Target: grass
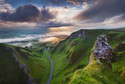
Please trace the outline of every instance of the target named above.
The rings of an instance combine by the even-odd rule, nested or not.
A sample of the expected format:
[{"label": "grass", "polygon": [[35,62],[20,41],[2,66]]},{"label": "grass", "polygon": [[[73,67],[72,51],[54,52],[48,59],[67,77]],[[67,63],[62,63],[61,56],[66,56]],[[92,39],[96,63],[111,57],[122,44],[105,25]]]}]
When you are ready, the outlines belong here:
[{"label": "grass", "polygon": [[27,84],[27,81],[28,79],[23,69],[20,69],[19,64],[19,62],[17,62],[15,56],[14,58],[12,48],[10,48],[4,45],[5,44],[0,44],[0,83],[3,84]]},{"label": "grass", "polygon": [[[51,81],[51,84],[56,84],[54,83],[62,84],[62,83],[66,84],[70,81],[71,77],[73,74],[77,69],[81,69],[87,66],[88,65],[89,57],[91,53],[91,50],[94,44],[94,42],[99,35],[102,34],[104,34],[108,31],[99,31],[91,30],[93,31],[87,30],[86,31],[86,40],[83,41],[83,38],[75,38],[70,40],[70,39],[62,41],[61,43],[56,46],[58,46],[56,51],[55,53],[51,55],[51,57],[54,63],[54,72],[53,77]],[[75,41],[79,42],[74,46],[72,46],[72,43],[75,42]],[[64,47],[63,51],[60,51],[62,47]],[[68,50],[68,54],[67,52]]]},{"label": "grass", "polygon": [[[20,62],[21,62],[27,66],[27,70],[29,71],[29,76],[30,74],[31,78],[35,80],[35,83],[40,84],[46,83],[49,77],[50,73],[51,65],[49,59],[48,59],[46,50],[45,50],[42,52],[36,51],[38,50],[32,50],[34,51],[28,53],[30,54],[28,55],[30,60],[25,59],[21,59]],[[29,52],[27,51],[22,49],[23,52]]]},{"label": "grass", "polygon": [[[15,50],[16,52],[15,54],[16,54],[17,57],[19,62],[25,65],[26,67],[25,67],[25,70],[29,73],[30,76],[34,81],[36,84],[43,84],[43,83],[46,83],[49,77],[50,74],[50,70],[51,70],[51,65],[49,60],[47,56],[47,53],[46,50],[43,50],[43,52],[38,51],[40,50],[40,48],[37,49],[25,49],[25,48],[19,48],[20,47],[8,46],[8,45],[0,44],[0,45],[3,45],[3,47],[9,47],[11,49]],[[16,84],[20,84],[20,83],[22,84],[22,83],[25,84],[25,82],[27,82],[27,80],[25,80],[25,82],[23,82],[23,81],[26,77],[23,77],[23,79],[21,78],[19,80],[18,78],[21,76],[22,77],[24,74],[23,74],[23,70],[22,71],[19,69],[18,62],[16,64],[15,59],[11,56],[13,54],[14,51],[11,50],[11,51],[7,51],[2,49],[2,47],[0,46],[0,56],[2,60],[1,61],[0,64],[1,64],[1,66],[3,65],[4,66],[4,65],[8,67],[5,67],[5,70],[4,69],[0,69],[3,70],[4,72],[2,72],[0,71],[1,74],[6,77],[8,77],[8,76],[5,75],[5,73],[6,71],[5,70],[10,70],[9,72],[6,73],[11,75],[11,77],[9,77],[9,79],[6,78],[6,80],[8,80],[8,83],[10,78],[10,81],[12,81],[13,80],[14,81],[15,79],[17,79],[17,81],[20,81],[20,83],[16,83]],[[18,77],[14,77],[14,76],[12,76],[12,75],[17,74],[16,76]],[[22,76],[19,74],[22,73]],[[43,49],[43,47],[41,49]],[[14,73],[14,71],[16,72]],[[7,69],[10,68],[10,69]],[[3,78],[0,78],[3,79]],[[7,65],[8,64],[8,66]],[[44,46],[45,47],[45,46]],[[1,67],[2,68],[2,67]],[[10,73],[11,73],[11,74]],[[19,77],[18,76],[19,76]],[[15,81],[16,82],[16,81]],[[21,81],[22,81],[22,82]],[[11,83],[11,82],[10,83]]]},{"label": "grass", "polygon": [[90,57],[92,62],[93,63],[91,63],[86,67],[84,69],[78,70],[76,71],[72,79],[69,84],[124,84],[124,81],[117,75],[113,72],[111,70],[108,63],[107,65],[105,61],[101,62],[100,61],[96,61],[97,57],[96,59],[93,53]]},{"label": "grass", "polygon": [[[125,76],[125,51],[117,52],[114,51],[117,46],[121,43],[125,43],[125,38],[124,29],[120,29],[116,30],[85,30],[85,38],[86,38],[83,42],[83,37],[79,38],[77,38],[67,39],[62,41],[58,44],[45,43],[45,44],[40,43],[36,44],[31,48],[33,49],[23,48],[18,48],[21,50],[19,51],[17,47],[9,46],[8,47],[12,48],[16,50],[16,54],[20,63],[22,63],[26,66],[25,71],[26,69],[33,80],[34,80],[36,84],[44,84],[46,83],[48,79],[50,74],[51,66],[50,62],[47,56],[47,54],[45,48],[51,47],[49,53],[54,65],[54,70],[52,79],[50,83],[51,84],[69,84],[67,83],[74,84],[124,84]],[[109,43],[113,49],[113,60],[111,64],[112,66],[112,70],[110,66],[103,61],[99,62],[91,55],[95,40],[96,40],[99,35],[107,35],[107,37],[109,41]],[[4,49],[3,52],[1,47],[1,51],[0,53],[4,54],[7,56],[13,55],[12,54],[10,50],[8,53],[8,55]],[[89,59],[91,58],[93,62],[93,63],[88,65]],[[10,62],[9,57],[7,61],[7,59],[5,60],[4,61],[8,63]],[[74,34],[80,32],[84,31],[83,30],[79,30],[81,31],[74,32]],[[52,52],[55,48],[55,51],[52,55]],[[76,42],[78,42],[74,45],[72,45]],[[1,45],[8,46],[3,44]],[[3,62],[2,59],[1,62]],[[15,66],[12,67],[15,68]],[[103,63],[103,67],[102,65]]]},{"label": "grass", "polygon": [[[109,42],[113,49],[114,55],[113,53],[113,58],[116,60],[112,62],[112,68],[113,72],[114,72],[120,76],[124,81],[125,79],[125,49],[121,49],[124,51],[119,52],[115,52],[115,48],[120,44],[123,43],[124,45],[125,41],[125,33],[123,31],[123,29],[118,32],[114,31],[109,32],[110,36],[108,36]],[[120,32],[121,31],[123,32]]]},{"label": "grass", "polygon": [[[73,76],[72,81],[71,79],[70,84],[124,84],[125,82],[122,80],[125,80],[125,58],[124,60],[125,53],[124,51],[120,52],[115,52],[114,50],[115,54],[113,54],[113,58],[116,60],[117,58],[117,61],[111,63],[112,67],[112,69],[109,69],[111,68],[107,66],[110,66],[104,63],[107,63],[103,61],[101,62],[95,61],[97,60],[92,58],[94,58],[93,53],[90,58],[93,60],[93,63],[87,66],[83,69],[77,70]],[[118,31],[109,31],[108,33],[109,35],[107,36],[110,44],[112,46],[113,50],[121,43],[124,43],[125,41],[125,36],[124,32]]]}]

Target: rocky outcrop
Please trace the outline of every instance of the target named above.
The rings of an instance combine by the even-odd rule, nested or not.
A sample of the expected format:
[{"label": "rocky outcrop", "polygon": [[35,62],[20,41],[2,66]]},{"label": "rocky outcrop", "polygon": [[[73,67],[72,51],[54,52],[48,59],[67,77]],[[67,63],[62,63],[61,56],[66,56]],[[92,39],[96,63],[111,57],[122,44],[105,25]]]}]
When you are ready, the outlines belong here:
[{"label": "rocky outcrop", "polygon": [[109,63],[111,62],[112,54],[112,49],[110,45],[109,46],[108,41],[105,35],[100,35],[97,39],[97,41],[95,43],[95,47],[93,52],[96,58],[100,59],[104,59],[108,61],[106,62]]}]

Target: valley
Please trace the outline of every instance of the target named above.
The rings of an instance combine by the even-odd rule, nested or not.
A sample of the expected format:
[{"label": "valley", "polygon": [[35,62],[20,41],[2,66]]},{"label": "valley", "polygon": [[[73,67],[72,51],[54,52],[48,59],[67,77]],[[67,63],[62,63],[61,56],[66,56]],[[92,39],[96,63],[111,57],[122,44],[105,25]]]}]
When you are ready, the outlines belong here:
[{"label": "valley", "polygon": [[[73,33],[65,39],[56,44],[57,43],[40,43],[32,46],[32,48],[25,47],[25,48],[4,44],[0,44],[0,83],[3,84],[9,84],[7,83],[14,84],[124,84],[125,82],[125,29],[94,29],[92,30],[82,29]],[[100,53],[103,51],[104,53]],[[101,48],[99,47],[102,46]],[[104,51],[103,50],[104,47]]]}]

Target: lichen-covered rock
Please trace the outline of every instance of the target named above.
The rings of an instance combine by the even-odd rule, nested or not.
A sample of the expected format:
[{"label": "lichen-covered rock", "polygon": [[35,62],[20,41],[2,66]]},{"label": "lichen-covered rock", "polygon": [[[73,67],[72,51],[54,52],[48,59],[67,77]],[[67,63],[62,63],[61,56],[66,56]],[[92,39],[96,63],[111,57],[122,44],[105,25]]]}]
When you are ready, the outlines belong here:
[{"label": "lichen-covered rock", "polygon": [[100,35],[97,39],[97,41],[95,43],[95,48],[93,52],[96,57],[96,58],[101,59],[106,59],[109,64],[111,62],[112,54],[112,49],[110,45],[109,46],[108,41],[105,35]]}]

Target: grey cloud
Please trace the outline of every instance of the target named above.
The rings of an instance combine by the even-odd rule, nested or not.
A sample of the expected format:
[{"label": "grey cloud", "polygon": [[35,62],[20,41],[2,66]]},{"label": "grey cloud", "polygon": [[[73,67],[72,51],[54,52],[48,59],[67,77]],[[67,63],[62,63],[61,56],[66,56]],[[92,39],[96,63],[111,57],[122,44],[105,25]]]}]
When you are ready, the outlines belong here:
[{"label": "grey cloud", "polygon": [[75,26],[73,24],[69,23],[65,23],[53,21],[49,21],[51,22],[47,22],[38,26],[42,27],[41,26],[43,27],[41,28],[47,28],[54,27],[58,27],[71,26]]},{"label": "grey cloud", "polygon": [[51,22],[46,25],[49,27],[55,27],[68,26],[73,26],[73,24],[69,23],[65,23],[55,22]]},{"label": "grey cloud", "polygon": [[89,8],[81,12],[77,15],[76,14],[75,19],[80,20],[89,20],[97,22],[101,22],[107,19],[111,18],[115,16],[122,15],[122,14],[125,15],[125,0],[97,0],[97,2],[96,0],[97,4],[95,4]]},{"label": "grey cloud", "polygon": [[49,9],[46,9],[44,6],[43,9],[41,11],[41,17],[42,15],[41,19],[44,21],[49,21],[47,20],[51,19],[55,18],[54,14],[50,13]]},{"label": "grey cloud", "polygon": [[7,12],[4,12],[0,13],[0,20],[6,21],[21,22],[25,22],[40,21],[49,21],[49,20],[54,18],[56,16],[54,14],[49,11],[49,10],[44,7],[41,11],[35,6],[30,4],[31,5],[26,5],[18,7],[15,12],[11,13]]},{"label": "grey cloud", "polygon": [[91,4],[95,2],[97,0],[67,0],[67,2],[69,2],[75,5],[83,5],[83,3],[86,3]]}]

